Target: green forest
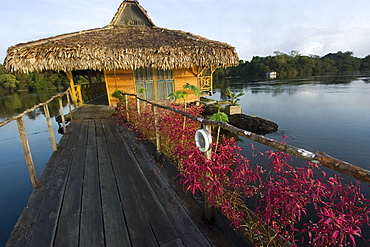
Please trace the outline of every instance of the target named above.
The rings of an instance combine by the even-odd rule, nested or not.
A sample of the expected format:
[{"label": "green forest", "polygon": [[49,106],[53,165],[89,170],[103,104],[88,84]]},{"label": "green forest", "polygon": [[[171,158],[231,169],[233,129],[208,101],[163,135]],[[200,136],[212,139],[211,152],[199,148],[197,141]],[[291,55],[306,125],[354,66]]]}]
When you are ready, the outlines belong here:
[{"label": "green forest", "polygon": [[63,90],[67,88],[69,84],[65,76],[61,74],[57,73],[40,73],[18,74],[16,75],[8,73],[5,68],[4,65],[0,64],[0,95],[24,91],[28,91],[30,92],[40,90]]},{"label": "green forest", "polygon": [[315,76],[327,74],[335,74],[344,72],[363,71],[370,71],[370,54],[364,58],[358,58],[353,56],[353,52],[349,51],[345,52],[330,53],[322,57],[314,55],[307,56],[301,55],[299,51],[294,50],[287,54],[277,51],[275,51],[273,56],[261,57],[257,56],[253,57],[251,61],[246,61],[240,60],[238,66],[226,68],[220,68],[215,71],[214,75],[216,79],[228,77],[241,77],[260,78],[265,77],[266,73],[270,71],[276,71],[279,78],[291,78],[307,76]]}]

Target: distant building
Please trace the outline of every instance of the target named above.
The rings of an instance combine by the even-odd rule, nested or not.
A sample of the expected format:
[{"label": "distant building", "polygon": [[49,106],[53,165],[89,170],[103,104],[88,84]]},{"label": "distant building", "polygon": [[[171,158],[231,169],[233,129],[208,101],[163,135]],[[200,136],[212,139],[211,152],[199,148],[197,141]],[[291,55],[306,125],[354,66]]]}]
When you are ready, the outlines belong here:
[{"label": "distant building", "polygon": [[272,79],[276,79],[277,75],[277,72],[270,71],[272,72],[267,72],[266,75],[267,78]]}]

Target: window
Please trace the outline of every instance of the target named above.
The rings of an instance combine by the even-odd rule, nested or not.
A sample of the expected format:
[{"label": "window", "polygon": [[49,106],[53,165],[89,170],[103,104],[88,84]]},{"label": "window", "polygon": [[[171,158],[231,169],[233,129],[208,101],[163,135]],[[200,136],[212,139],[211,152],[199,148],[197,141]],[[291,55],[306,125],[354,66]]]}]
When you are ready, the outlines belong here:
[{"label": "window", "polygon": [[[161,100],[166,99],[168,95],[174,91],[174,79],[173,70],[168,70],[156,69],[145,67],[147,68],[140,68],[135,71],[135,75],[136,91],[139,96],[143,97],[148,100],[153,100],[157,101]],[[139,93],[141,88],[145,88],[146,92],[140,95]]]}]

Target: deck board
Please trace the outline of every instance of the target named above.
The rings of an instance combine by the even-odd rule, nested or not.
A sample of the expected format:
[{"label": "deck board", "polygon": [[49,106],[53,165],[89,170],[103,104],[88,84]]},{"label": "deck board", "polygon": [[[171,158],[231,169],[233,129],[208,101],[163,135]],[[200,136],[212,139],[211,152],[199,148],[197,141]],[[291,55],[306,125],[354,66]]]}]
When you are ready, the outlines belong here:
[{"label": "deck board", "polygon": [[195,213],[187,207],[168,176],[161,172],[143,143],[139,142],[127,128],[109,124],[109,118],[114,110],[107,106],[86,105],[74,112],[72,121],[67,128],[67,132],[62,138],[58,146],[58,150],[53,153],[40,179],[40,188],[34,190],[8,241],[7,246],[136,246],[232,246],[216,229],[208,229],[199,218],[200,213]]},{"label": "deck board", "polygon": [[98,158],[99,164],[100,186],[102,201],[103,218],[105,229],[105,238],[107,247],[124,246],[130,246],[130,239],[121,203],[121,201],[116,183],[111,183],[111,181],[115,181],[115,177],[107,144],[108,140],[107,136],[104,136],[104,128],[102,122],[98,120],[97,125],[99,126],[97,129]]}]

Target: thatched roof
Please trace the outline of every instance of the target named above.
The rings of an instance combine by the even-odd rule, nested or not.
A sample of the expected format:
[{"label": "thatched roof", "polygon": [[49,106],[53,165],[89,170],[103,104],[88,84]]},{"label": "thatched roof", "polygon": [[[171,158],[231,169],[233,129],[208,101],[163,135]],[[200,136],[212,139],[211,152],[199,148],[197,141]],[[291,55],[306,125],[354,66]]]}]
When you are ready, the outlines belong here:
[{"label": "thatched roof", "polygon": [[127,0],[122,3],[112,21],[107,27],[66,34],[12,46],[8,49],[4,64],[9,71],[17,73],[41,72],[47,70],[55,71],[94,70],[133,69],[144,67],[153,67],[165,69],[186,68],[193,66],[222,67],[237,65],[239,60],[234,47],[227,44],[211,40],[185,32],[156,27],[147,15],[145,10],[141,7],[137,1]]}]

